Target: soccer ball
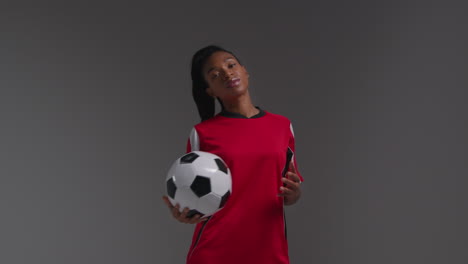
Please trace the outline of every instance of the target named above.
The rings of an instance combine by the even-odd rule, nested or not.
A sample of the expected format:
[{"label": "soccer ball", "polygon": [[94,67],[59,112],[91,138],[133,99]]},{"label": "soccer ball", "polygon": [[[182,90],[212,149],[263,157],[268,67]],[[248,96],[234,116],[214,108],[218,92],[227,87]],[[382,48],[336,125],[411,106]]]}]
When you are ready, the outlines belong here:
[{"label": "soccer ball", "polygon": [[225,204],[232,192],[232,183],[230,171],[224,161],[218,156],[211,153],[200,151],[193,151],[177,159],[173,164],[169,170],[166,179],[167,194],[172,205],[179,204],[182,211],[187,206],[190,210],[187,217],[191,217],[197,214],[208,216],[213,214],[222,208]]}]

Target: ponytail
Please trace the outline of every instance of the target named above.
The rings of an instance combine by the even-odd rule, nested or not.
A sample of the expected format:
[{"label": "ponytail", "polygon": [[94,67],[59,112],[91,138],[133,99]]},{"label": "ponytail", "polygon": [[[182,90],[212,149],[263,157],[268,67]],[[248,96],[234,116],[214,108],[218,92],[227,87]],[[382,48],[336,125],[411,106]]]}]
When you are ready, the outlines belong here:
[{"label": "ponytail", "polygon": [[214,116],[215,110],[215,99],[207,94],[205,89],[198,86],[193,81],[192,88],[192,95],[196,104],[199,114],[201,121],[204,121]]},{"label": "ponytail", "polygon": [[[201,120],[202,121],[209,119],[214,116],[215,112],[215,102],[214,98],[210,96],[206,93],[206,89],[208,86],[204,78],[203,72],[203,67],[209,57],[214,53],[220,51],[226,52],[231,54],[236,57],[233,53],[222,48],[218,46],[211,45],[201,49],[195,53],[192,59],[191,69],[192,89],[192,95],[196,104]],[[221,100],[218,98],[221,108],[224,108]]]}]

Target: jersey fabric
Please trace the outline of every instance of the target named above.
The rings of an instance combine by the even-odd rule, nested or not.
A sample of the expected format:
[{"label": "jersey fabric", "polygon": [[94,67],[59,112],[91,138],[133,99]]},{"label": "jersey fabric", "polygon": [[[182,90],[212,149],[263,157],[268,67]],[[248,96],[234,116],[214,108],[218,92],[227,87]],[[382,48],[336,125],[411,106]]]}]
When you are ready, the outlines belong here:
[{"label": "jersey fabric", "polygon": [[285,117],[276,114],[270,113],[258,108],[260,113],[250,118],[235,113],[231,113],[224,110],[212,118],[195,125],[191,132],[187,146],[187,152],[199,150],[216,154],[224,160],[231,171],[232,181],[232,194],[222,209],[213,215],[207,220],[196,225],[191,245],[187,257],[187,264],[287,264],[289,261],[284,212],[283,197],[277,196],[280,192],[279,188],[283,185],[281,179],[288,170],[289,160],[295,161],[295,143],[293,130],[290,121]]}]

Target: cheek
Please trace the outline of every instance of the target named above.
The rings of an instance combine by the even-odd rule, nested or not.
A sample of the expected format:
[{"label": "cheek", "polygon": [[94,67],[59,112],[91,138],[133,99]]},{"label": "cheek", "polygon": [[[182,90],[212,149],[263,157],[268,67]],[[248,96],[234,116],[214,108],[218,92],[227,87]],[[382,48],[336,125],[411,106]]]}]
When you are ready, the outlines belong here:
[{"label": "cheek", "polygon": [[248,77],[247,75],[244,79],[243,77],[243,83],[245,87],[247,87],[249,83]]},{"label": "cheek", "polygon": [[225,89],[224,88],[224,84],[222,82],[218,81],[211,81],[213,82],[209,83],[210,87],[211,90],[214,95],[217,96],[223,93]]}]

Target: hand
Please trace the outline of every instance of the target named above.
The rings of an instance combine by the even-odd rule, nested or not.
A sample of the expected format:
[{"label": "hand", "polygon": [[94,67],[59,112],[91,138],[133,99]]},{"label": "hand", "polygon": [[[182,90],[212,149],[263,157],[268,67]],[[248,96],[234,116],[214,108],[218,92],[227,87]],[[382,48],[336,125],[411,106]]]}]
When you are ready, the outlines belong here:
[{"label": "hand", "polygon": [[301,191],[300,187],[301,181],[300,177],[297,175],[297,171],[294,165],[293,161],[291,161],[289,165],[289,170],[286,174],[286,177],[282,177],[282,182],[286,185],[279,188],[281,192],[278,196],[284,197],[284,204],[287,205],[291,205],[297,202],[299,199],[301,195]]},{"label": "hand", "polygon": [[198,214],[197,214],[192,217],[187,217],[188,211],[189,213],[189,208],[185,207],[183,211],[181,213],[179,203],[174,206],[170,203],[169,199],[167,196],[163,196],[162,198],[165,203],[168,207],[171,212],[172,216],[177,220],[182,223],[193,224],[199,223],[207,220],[208,218],[207,217],[203,218],[202,219],[202,215]]}]

